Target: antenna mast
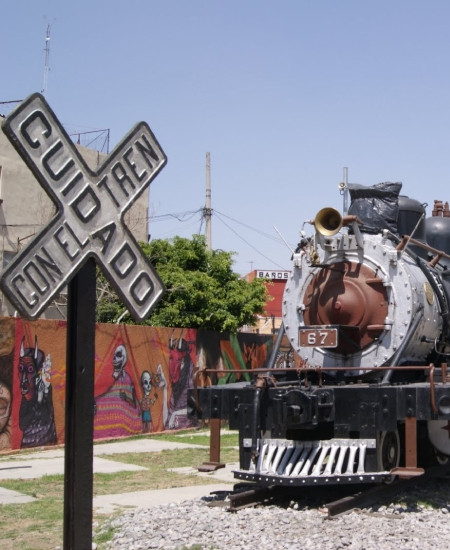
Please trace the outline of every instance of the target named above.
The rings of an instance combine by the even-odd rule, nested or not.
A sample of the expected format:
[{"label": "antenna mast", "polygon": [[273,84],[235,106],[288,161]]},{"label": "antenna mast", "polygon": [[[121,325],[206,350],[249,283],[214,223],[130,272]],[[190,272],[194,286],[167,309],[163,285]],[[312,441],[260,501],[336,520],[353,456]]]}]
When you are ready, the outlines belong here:
[{"label": "antenna mast", "polygon": [[50,46],[50,34],[51,28],[50,24],[47,24],[47,27],[45,41],[45,46],[44,50],[45,54],[45,62],[44,71],[43,84],[42,93],[45,97],[47,93],[48,81],[49,66]]},{"label": "antenna mast", "polygon": [[340,192],[343,197],[343,212],[344,216],[348,214],[348,168],[344,166],[343,173],[343,182],[340,183],[338,187],[339,187]]},{"label": "antenna mast", "polygon": [[206,200],[205,207],[203,213],[205,220],[205,224],[206,244],[207,250],[211,250],[212,246],[211,237],[211,217],[212,213],[211,202],[211,190],[210,167],[210,154],[208,151],[206,154]]}]

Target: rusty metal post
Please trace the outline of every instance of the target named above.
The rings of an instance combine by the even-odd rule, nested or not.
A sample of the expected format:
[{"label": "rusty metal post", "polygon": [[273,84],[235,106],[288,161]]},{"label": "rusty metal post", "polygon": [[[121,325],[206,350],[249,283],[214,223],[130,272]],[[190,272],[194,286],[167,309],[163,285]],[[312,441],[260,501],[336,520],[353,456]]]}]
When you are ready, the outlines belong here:
[{"label": "rusty metal post", "polygon": [[405,417],[405,468],[417,468],[417,417]]},{"label": "rusty metal post", "polygon": [[405,418],[405,466],[391,469],[391,474],[397,476],[402,479],[408,479],[425,474],[425,469],[417,467],[417,418],[413,416]]},{"label": "rusty metal post", "polygon": [[220,463],[220,439],[221,419],[211,419],[210,424],[210,461],[213,463]]},{"label": "rusty metal post", "polygon": [[95,341],[95,313],[96,303],[95,280],[96,268],[94,259],[89,259],[69,283],[67,337],[66,396],[65,421],[65,468],[64,491],[64,550],[85,550],[92,547],[93,489],[93,437],[94,391]]},{"label": "rusty metal post", "polygon": [[197,469],[202,472],[213,471],[225,467],[225,464],[220,462],[220,441],[221,419],[217,418],[212,418],[214,419],[210,419],[210,462],[205,462],[200,466]]},{"label": "rusty metal post", "polygon": [[405,466],[392,469],[390,473],[399,477],[400,478],[407,479],[425,474],[424,473],[424,469],[417,467],[417,417],[405,417]]}]

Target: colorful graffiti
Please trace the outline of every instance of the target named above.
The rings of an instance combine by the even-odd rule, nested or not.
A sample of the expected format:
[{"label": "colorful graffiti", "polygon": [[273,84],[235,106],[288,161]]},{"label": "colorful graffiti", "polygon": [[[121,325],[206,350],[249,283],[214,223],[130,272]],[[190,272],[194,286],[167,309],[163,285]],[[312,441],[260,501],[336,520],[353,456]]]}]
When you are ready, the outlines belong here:
[{"label": "colorful graffiti", "polygon": [[[220,384],[248,378],[250,369],[264,366],[272,350],[272,336],[242,333],[234,335],[195,330],[126,325],[114,325],[98,324],[96,328],[96,343],[94,401],[94,439],[108,439],[139,434],[192,427],[196,422],[187,418],[187,391],[196,381],[201,384]],[[66,352],[66,323],[58,321],[40,320],[31,322],[16,318],[0,318],[0,450],[38,447],[64,443]]]},{"label": "colorful graffiti", "polygon": [[249,370],[265,366],[271,354],[273,342],[273,336],[248,333],[224,334],[206,331],[197,331],[198,368],[217,370],[217,373],[210,373],[208,384],[222,384],[235,382],[243,380],[250,380]]},{"label": "colorful graffiti", "polygon": [[0,318],[0,450],[11,448],[11,438],[12,428],[11,424],[12,420],[11,416],[12,410],[12,377],[14,353],[15,335],[15,323],[13,319]]},{"label": "colorful graffiti", "polygon": [[18,368],[19,385],[21,396],[19,414],[19,426],[22,433],[21,448],[51,445],[57,443],[52,394],[51,377],[51,358],[49,353],[45,358],[44,352],[38,348],[38,341],[36,336],[34,347],[24,347],[25,337],[21,341]]}]

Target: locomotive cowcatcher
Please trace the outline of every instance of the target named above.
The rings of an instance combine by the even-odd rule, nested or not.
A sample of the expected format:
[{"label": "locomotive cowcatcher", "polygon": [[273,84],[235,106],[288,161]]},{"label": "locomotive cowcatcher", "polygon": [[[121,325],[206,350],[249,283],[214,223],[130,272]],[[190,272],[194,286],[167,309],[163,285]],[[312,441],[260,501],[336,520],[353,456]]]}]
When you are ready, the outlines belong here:
[{"label": "locomotive cowcatcher", "polygon": [[[450,455],[450,378],[447,374],[447,358],[450,353],[450,216],[448,204],[436,200],[432,217],[426,218],[425,205],[400,193],[402,184],[387,182],[368,187],[354,184],[340,184],[344,200],[344,214],[333,208],[323,208],[313,219],[303,224],[300,242],[292,256],[292,269],[283,294],[283,321],[267,364],[251,371],[253,381],[194,388],[189,394],[190,416],[205,419],[228,419],[230,428],[239,430],[239,466],[234,473],[235,478],[269,486],[291,486],[388,482],[398,477],[411,477],[422,474],[429,465],[447,463]],[[295,359],[287,363],[279,361],[282,339],[289,341]],[[309,236],[303,229],[312,226]]]}]

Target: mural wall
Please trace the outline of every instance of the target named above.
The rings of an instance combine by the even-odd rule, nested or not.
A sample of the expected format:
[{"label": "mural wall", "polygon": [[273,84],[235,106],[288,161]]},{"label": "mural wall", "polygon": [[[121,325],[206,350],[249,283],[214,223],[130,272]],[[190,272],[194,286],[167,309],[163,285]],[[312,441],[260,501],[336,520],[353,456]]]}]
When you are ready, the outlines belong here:
[{"label": "mural wall", "polygon": [[[242,333],[235,335],[185,329],[177,329],[124,325],[98,324],[96,328],[96,342],[94,402],[94,439],[114,438],[137,434],[192,427],[194,422],[187,418],[187,390],[194,384],[194,377],[202,384],[221,384],[249,378],[249,369],[265,366],[272,350],[273,336]],[[37,447],[64,443],[66,352],[66,322],[42,320],[30,322],[17,318],[0,318],[0,450]],[[207,373],[198,377],[198,370],[217,369],[217,373]]]}]

